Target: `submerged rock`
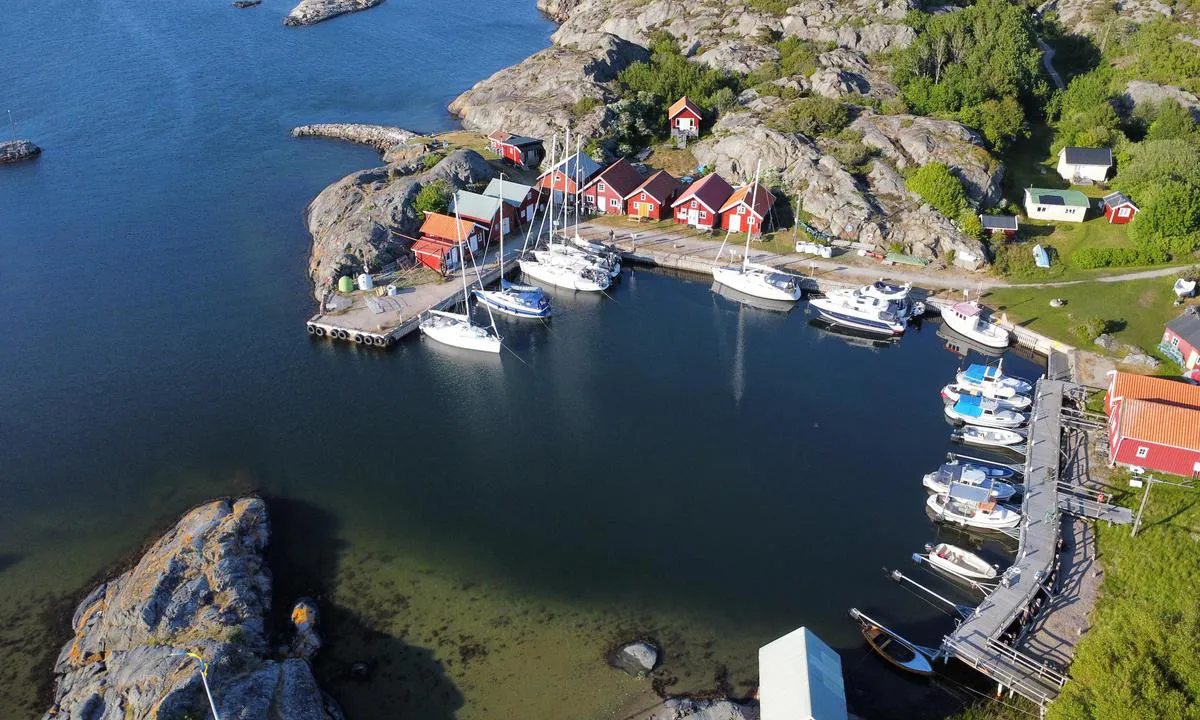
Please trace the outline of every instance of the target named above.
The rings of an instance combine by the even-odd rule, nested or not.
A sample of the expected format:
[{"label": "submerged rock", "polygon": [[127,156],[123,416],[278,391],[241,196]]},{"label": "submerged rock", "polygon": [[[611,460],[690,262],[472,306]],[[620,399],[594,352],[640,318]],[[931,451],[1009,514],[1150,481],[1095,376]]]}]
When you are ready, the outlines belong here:
[{"label": "submerged rock", "polygon": [[0,142],[0,164],[14,163],[35,157],[41,153],[41,148],[28,140],[21,139],[19,140],[10,140]]},{"label": "submerged rock", "polygon": [[624,645],[613,652],[609,662],[614,667],[636,677],[643,677],[657,666],[660,651],[652,644],[645,641],[638,641]]},{"label": "submerged rock", "polygon": [[285,18],[284,22],[285,26],[297,26],[312,25],[337,16],[367,9],[379,4],[384,0],[302,0],[299,4],[294,7]]},{"label": "submerged rock", "polygon": [[269,536],[266,506],[261,499],[249,498],[234,502],[216,501],[191,510],[150,548],[132,569],[92,590],[78,607],[72,620],[73,637],[65,644],[54,668],[56,679],[52,705],[45,718],[86,718],[90,720],[179,720],[209,715],[200,675],[200,663],[185,653],[192,652],[208,662],[208,681],[222,716],[249,719],[339,720],[342,716],[335,703],[322,694],[306,661],[294,658],[280,662],[267,657],[266,618],[270,608],[271,578],[263,556]]},{"label": "submerged rock", "polygon": [[669,714],[662,720],[760,720],[759,706],[754,703],[739,703],[726,699],[706,700],[681,697],[666,700],[663,706]]},{"label": "submerged rock", "polygon": [[355,172],[327,187],[308,205],[305,222],[313,239],[308,273],[314,285],[314,295],[319,302],[341,275],[355,276],[364,271],[374,272],[407,260],[410,241],[405,238],[414,234],[423,220],[411,206],[417,194],[424,185],[440,180],[456,188],[482,183],[493,176],[494,170],[483,157],[473,150],[461,149],[448,155],[426,172],[423,158],[406,165],[392,165]]}]

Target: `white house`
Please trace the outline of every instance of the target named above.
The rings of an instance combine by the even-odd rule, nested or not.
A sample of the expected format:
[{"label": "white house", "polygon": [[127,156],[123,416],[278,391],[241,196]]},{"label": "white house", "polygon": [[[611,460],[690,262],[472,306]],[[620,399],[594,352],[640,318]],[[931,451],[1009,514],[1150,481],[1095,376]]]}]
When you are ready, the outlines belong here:
[{"label": "white house", "polygon": [[1113,160],[1111,150],[1104,148],[1092,148],[1066,147],[1061,150],[1058,157],[1057,171],[1063,179],[1074,184],[1090,184],[1096,182],[1103,182],[1107,177],[1113,165]]},{"label": "white house", "polygon": [[1056,221],[1084,222],[1091,202],[1082,192],[1075,190],[1047,189],[1030,187],[1024,190],[1024,206],[1028,218]]},{"label": "white house", "polygon": [[759,687],[760,715],[762,720],[847,720],[848,715],[840,656],[806,627],[802,627],[759,648]]}]

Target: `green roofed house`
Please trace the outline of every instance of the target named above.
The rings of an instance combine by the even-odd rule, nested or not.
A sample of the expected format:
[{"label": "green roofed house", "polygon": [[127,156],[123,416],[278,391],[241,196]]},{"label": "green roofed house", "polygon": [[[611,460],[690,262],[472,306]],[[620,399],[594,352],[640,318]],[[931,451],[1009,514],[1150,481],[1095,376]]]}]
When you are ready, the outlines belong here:
[{"label": "green roofed house", "polygon": [[1081,191],[1072,190],[1035,188],[1031,187],[1024,190],[1024,206],[1028,218],[1056,221],[1084,222],[1091,202]]}]

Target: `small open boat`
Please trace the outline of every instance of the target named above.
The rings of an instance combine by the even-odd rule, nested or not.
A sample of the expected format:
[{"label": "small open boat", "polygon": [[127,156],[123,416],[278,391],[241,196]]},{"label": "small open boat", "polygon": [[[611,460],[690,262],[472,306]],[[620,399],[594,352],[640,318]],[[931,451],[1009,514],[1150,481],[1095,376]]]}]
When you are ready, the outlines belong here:
[{"label": "small open boat", "polygon": [[960,547],[946,543],[940,543],[935,546],[927,546],[928,555],[922,556],[934,567],[957,576],[973,580],[994,580],[998,573],[998,569],[979,556]]},{"label": "small open boat", "polygon": [[968,424],[993,428],[1014,428],[1022,426],[1028,421],[1028,415],[1000,407],[997,401],[976,396],[962,396],[955,404],[945,407],[945,415],[952,420]]},{"label": "small open boat", "polygon": [[941,397],[948,402],[956,402],[962,397],[976,397],[994,399],[999,408],[1017,411],[1027,410],[1033,404],[1029,395],[1016,394],[1006,397],[990,397],[989,390],[984,390],[974,386],[964,385],[957,383],[952,383],[943,387],[940,393]]},{"label": "small open boat", "polygon": [[895,632],[872,620],[853,607],[850,611],[851,616],[862,624],[862,633],[868,644],[872,649],[891,664],[905,671],[924,676],[933,675],[932,656],[936,653],[930,649],[918,646],[906,640]]},{"label": "small open boat", "polygon": [[1018,471],[1008,465],[998,464],[993,464],[987,461],[980,459],[967,460],[967,459],[960,460],[956,454],[949,453],[945,465],[951,466],[960,464],[964,466],[981,472],[987,476],[998,479],[1007,479],[1012,478],[1016,475]]},{"label": "small open boat", "polygon": [[1173,287],[1175,295],[1180,299],[1191,297],[1196,294],[1197,282],[1194,280],[1189,280],[1182,278],[1178,278]]},{"label": "small open boat", "polygon": [[975,425],[966,425],[952,433],[952,437],[964,443],[986,447],[1001,447],[1014,448],[1025,443],[1026,437],[1022,432],[1012,429],[992,428]]},{"label": "small open boat", "polygon": [[983,529],[1002,529],[1016,527],[1020,522],[1021,514],[1012,508],[999,504],[992,499],[987,489],[960,483],[951,483],[947,493],[931,495],[927,501],[927,505],[937,519],[962,525]]},{"label": "small open boat", "polygon": [[984,473],[972,467],[958,464],[944,464],[937,470],[923,476],[922,485],[935,493],[947,493],[952,483],[961,483],[987,489],[990,493],[991,498],[1002,503],[1018,494],[1018,488],[1014,485],[988,476]]}]

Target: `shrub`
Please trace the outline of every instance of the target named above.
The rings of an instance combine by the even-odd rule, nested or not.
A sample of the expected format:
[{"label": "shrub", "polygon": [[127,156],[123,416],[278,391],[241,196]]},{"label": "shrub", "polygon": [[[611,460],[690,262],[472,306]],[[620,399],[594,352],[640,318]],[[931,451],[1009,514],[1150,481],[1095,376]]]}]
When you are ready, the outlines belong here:
[{"label": "shrub", "polygon": [[412,207],[416,212],[432,212],[443,213],[447,211],[450,200],[453,194],[451,189],[443,180],[437,180],[424,186],[418,191],[414,199]]},{"label": "shrub", "polygon": [[1092,248],[1077,249],[1071,256],[1071,263],[1079,269],[1090,269],[1114,267],[1152,265],[1166,262],[1169,258],[1167,252],[1154,248]]},{"label": "shrub", "polygon": [[993,268],[997,273],[1008,276],[1030,275],[1036,271],[1036,267],[1031,248],[1025,244],[1007,243],[1001,243],[993,246]]},{"label": "shrub", "polygon": [[907,179],[906,184],[909,190],[917,194],[948,218],[958,218],[966,206],[966,195],[961,183],[945,164],[932,162],[919,169]]},{"label": "shrub", "polygon": [[960,213],[958,217],[958,223],[963,233],[969,237],[976,239],[982,239],[983,235],[983,228],[980,220],[973,210],[965,207]]},{"label": "shrub", "polygon": [[1082,341],[1089,342],[1106,332],[1109,323],[1099,316],[1089,316],[1071,327],[1071,331]]},{"label": "shrub", "polygon": [[570,106],[569,111],[573,118],[579,118],[589,113],[596,108],[603,104],[599,98],[588,96],[581,98]]},{"label": "shrub", "polygon": [[1145,203],[1130,227],[1130,238],[1138,247],[1180,254],[1190,253],[1197,248],[1197,237],[1200,233],[1200,187],[1177,180],[1165,180],[1149,194],[1149,202]]},{"label": "shrub", "polygon": [[797,100],[790,105],[772,114],[768,121],[769,126],[781,132],[814,135],[818,134],[831,135],[839,133],[849,122],[849,114],[845,105],[838,101],[821,96],[812,96]]}]

